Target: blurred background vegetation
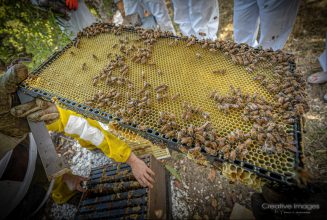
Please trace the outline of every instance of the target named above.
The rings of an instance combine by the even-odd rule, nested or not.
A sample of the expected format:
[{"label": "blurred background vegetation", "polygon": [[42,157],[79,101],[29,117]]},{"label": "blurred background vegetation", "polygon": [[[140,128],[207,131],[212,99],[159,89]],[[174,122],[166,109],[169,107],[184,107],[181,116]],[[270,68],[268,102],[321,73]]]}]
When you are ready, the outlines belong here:
[{"label": "blurred background vegetation", "polygon": [[[70,39],[65,33],[61,31],[56,18],[57,17],[62,15],[55,13],[49,8],[43,8],[33,5],[30,0],[0,0],[0,72],[4,70],[7,67],[19,61],[29,61],[25,63],[31,71],[47,59],[52,54],[66,45]],[[110,22],[116,9],[114,0],[85,0],[91,12],[102,21]],[[60,1],[64,4],[66,0],[56,0]]]},{"label": "blurred background vegetation", "polygon": [[31,60],[31,62],[27,62],[29,69],[33,69],[42,63],[48,57],[57,50],[61,48],[69,42],[68,36],[62,32],[58,24],[56,23],[55,14],[49,10],[37,7],[32,5],[29,0],[0,0],[0,58],[2,62],[2,65],[7,66],[17,61],[18,59],[23,60]]}]

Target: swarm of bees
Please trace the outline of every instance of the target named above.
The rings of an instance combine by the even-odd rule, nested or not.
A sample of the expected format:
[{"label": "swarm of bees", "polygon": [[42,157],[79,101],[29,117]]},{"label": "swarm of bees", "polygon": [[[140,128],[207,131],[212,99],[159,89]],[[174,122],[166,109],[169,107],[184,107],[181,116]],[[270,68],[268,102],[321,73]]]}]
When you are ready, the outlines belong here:
[{"label": "swarm of bees", "polygon": [[104,107],[108,107],[114,110],[119,108],[120,107],[116,104],[116,100],[117,100],[121,97],[121,93],[117,91],[117,90],[113,88],[109,92],[105,93],[101,91],[97,91],[99,92],[95,94],[92,99],[86,101],[85,104],[91,106],[98,108]]},{"label": "swarm of bees", "polygon": [[[245,122],[253,125],[252,129],[246,133],[240,130],[236,130],[224,137],[220,137],[212,127],[209,114],[199,107],[195,107],[185,101],[182,105],[183,111],[181,118],[190,123],[197,117],[203,118],[207,122],[198,128],[191,124],[187,127],[180,129],[176,122],[176,115],[169,113],[160,113],[158,124],[161,133],[170,138],[177,137],[180,142],[192,152],[197,152],[201,149],[212,155],[223,154],[226,159],[234,160],[246,156],[248,147],[254,143],[261,145],[265,152],[278,152],[284,149],[294,150],[292,134],[285,132],[285,124],[293,124],[298,116],[302,115],[309,109],[306,102],[305,83],[301,74],[297,72],[293,73],[288,65],[294,61],[294,56],[278,51],[256,49],[244,44],[237,44],[231,41],[212,40],[206,39],[198,41],[195,36],[187,37],[183,36],[179,39],[170,40],[169,46],[177,45],[180,40],[186,40],[186,47],[191,47],[199,41],[202,48],[214,53],[220,52],[229,57],[234,64],[243,66],[253,76],[253,80],[261,86],[267,89],[274,97],[276,101],[271,102],[256,94],[248,94],[243,92],[238,88],[231,87],[228,94],[223,95],[214,90],[209,96],[214,102],[218,111],[228,114],[238,114]],[[130,89],[135,89],[133,83],[128,80],[129,68],[124,60],[129,59],[136,63],[156,66],[156,63],[149,63],[154,45],[160,37],[171,37],[172,33],[155,30],[145,30],[141,28],[134,28],[138,36],[137,42],[143,42],[144,46],[136,46],[130,43],[129,38],[122,38],[112,48],[122,53],[112,58],[112,54],[107,58],[111,59],[109,63],[98,75],[93,78],[93,85],[95,86],[102,81],[109,86],[126,86]],[[151,112],[151,100],[163,101],[168,100],[176,101],[180,96],[179,92],[170,98],[168,94],[169,86],[165,84],[153,87],[147,82],[143,74],[142,79],[144,83],[143,87],[136,93],[137,97],[132,97],[129,93],[121,94],[115,89],[111,89],[109,93],[98,92],[93,98],[85,103],[97,107],[108,107],[114,111],[117,116],[122,118],[124,122],[137,124],[138,117],[143,117]],[[84,29],[79,35],[75,43],[77,48],[80,36],[91,37],[101,33],[111,32],[119,36],[125,28],[121,26],[111,26],[107,24],[96,24]],[[272,79],[260,72],[260,68],[272,68],[274,73]],[[214,69],[212,74],[226,75],[227,69]],[[123,106],[117,106],[117,100],[124,96],[128,102]],[[203,59],[201,52],[195,52],[196,59]],[[87,71],[87,64],[83,63],[82,69]],[[158,75],[162,74],[163,70],[157,69]],[[113,76],[114,71],[118,72],[120,76]],[[97,61],[98,57],[94,55],[92,60]]]},{"label": "swarm of bees", "polygon": [[151,50],[147,48],[138,48],[136,52],[133,56],[131,60],[134,62],[143,64],[147,63],[147,62],[151,55]]},{"label": "swarm of bees", "polygon": [[[126,106],[122,107],[114,113],[118,116],[123,119],[123,122],[128,123],[138,124],[138,118],[142,118],[143,117],[151,112],[150,108],[151,104],[151,100],[149,96],[145,93],[144,96],[140,98],[127,97],[127,102]],[[142,130],[146,129],[144,128],[145,129],[140,129]]]},{"label": "swarm of bees", "polygon": [[230,92],[231,93],[225,96],[220,95],[217,91],[213,91],[210,95],[210,98],[214,100],[216,103],[217,109],[227,114],[233,109],[240,109],[244,107],[245,105],[245,98],[249,96],[249,95],[243,97],[243,95],[240,89],[235,90],[233,86],[231,86]]},{"label": "swarm of bees", "polygon": [[170,114],[165,112],[160,112],[160,116],[158,121],[158,125],[160,128],[160,132],[166,136],[168,138],[173,138],[177,136],[176,134],[177,134],[178,127],[179,127],[176,121],[176,117],[174,114]]},{"label": "swarm of bees", "polygon": [[[99,82],[100,81],[105,81],[105,84],[109,86],[110,85],[127,85],[130,87],[131,84],[134,84],[124,77],[126,77],[127,76],[129,69],[128,65],[125,63],[125,59],[123,56],[117,55],[116,55],[115,59],[112,59],[109,63],[97,76],[93,77],[93,86],[96,86]],[[115,76],[113,75],[113,71],[118,68],[121,77]]]},{"label": "swarm of bees", "polygon": [[155,88],[156,94],[156,99],[159,101],[163,101],[163,100],[168,98],[168,87],[169,89],[168,85],[164,84],[162,84],[160,85]]},{"label": "swarm of bees", "polygon": [[200,107],[195,107],[190,104],[186,102],[183,102],[182,105],[183,110],[184,108],[184,112],[182,114],[181,118],[187,121],[194,119],[194,117],[199,116],[204,118],[205,119],[209,119],[210,117],[208,116],[210,116],[208,112],[204,112]]}]

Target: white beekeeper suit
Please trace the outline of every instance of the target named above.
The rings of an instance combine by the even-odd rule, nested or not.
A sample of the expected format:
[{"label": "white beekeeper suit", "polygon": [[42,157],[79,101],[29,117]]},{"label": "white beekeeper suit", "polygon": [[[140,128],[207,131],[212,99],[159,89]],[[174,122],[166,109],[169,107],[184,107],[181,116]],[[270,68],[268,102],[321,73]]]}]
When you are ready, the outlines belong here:
[{"label": "white beekeeper suit", "polygon": [[72,39],[76,37],[78,32],[82,30],[84,28],[96,22],[96,18],[92,15],[90,11],[86,5],[83,0],[79,0],[78,3],[78,8],[76,11],[72,10],[68,12],[68,14],[70,18],[69,20],[66,20],[62,18],[57,18],[59,19],[61,24],[60,25],[61,29],[67,33],[70,37]]},{"label": "white beekeeper suit", "polygon": [[[173,4],[174,12],[174,21],[178,24],[183,35],[188,36],[193,35],[200,39],[207,38],[214,40],[217,38],[217,35],[219,23],[219,9],[217,0],[172,0]],[[199,32],[205,33],[206,36],[199,35]]]},{"label": "white beekeeper suit", "polygon": [[124,5],[125,15],[130,15],[135,13],[139,14],[140,18],[143,19],[144,17],[144,12],[145,10],[151,13],[155,18],[157,23],[162,31],[169,31],[175,34],[175,30],[173,26],[172,22],[169,16],[167,7],[164,0],[125,0],[123,1]]},{"label": "white beekeeper suit", "polygon": [[[78,32],[82,30],[84,28],[96,22],[96,18],[92,15],[90,11],[86,5],[83,0],[79,0],[78,3],[78,8],[77,10],[73,10],[67,11],[68,17],[68,19],[58,16],[56,17],[60,26],[61,30],[68,34],[68,35],[72,40],[76,37]],[[35,5],[39,5],[39,1],[37,0],[31,0],[31,3]]]},{"label": "white beekeeper suit", "polygon": [[327,72],[327,31],[326,33],[325,44],[325,48],[323,53],[320,55],[319,60],[321,66],[323,70],[323,71]]},{"label": "white beekeeper suit", "polygon": [[[299,6],[300,0],[234,0],[234,38],[236,43],[246,43],[254,47],[259,45],[266,49],[267,48],[271,48],[274,50],[282,49],[286,42],[294,24]],[[260,37],[258,42],[257,37],[259,29],[260,24]]]}]

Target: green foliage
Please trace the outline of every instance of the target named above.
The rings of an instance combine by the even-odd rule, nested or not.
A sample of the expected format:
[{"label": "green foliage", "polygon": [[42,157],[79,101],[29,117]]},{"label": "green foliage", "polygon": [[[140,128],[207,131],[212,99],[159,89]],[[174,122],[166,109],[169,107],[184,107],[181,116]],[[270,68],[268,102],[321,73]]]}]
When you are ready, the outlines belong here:
[{"label": "green foliage", "polygon": [[167,164],[166,163],[165,168],[174,176],[175,176],[178,181],[182,182],[181,178],[177,170],[171,166]]},{"label": "green foliage", "polygon": [[9,64],[14,59],[21,57],[32,57],[32,62],[28,64],[29,69],[33,69],[38,66],[48,58],[52,54],[66,45],[69,41],[68,36],[62,32],[60,28],[56,22],[55,15],[50,11],[37,8],[30,3],[30,1],[7,1],[4,4],[4,1],[0,0],[0,59]]}]

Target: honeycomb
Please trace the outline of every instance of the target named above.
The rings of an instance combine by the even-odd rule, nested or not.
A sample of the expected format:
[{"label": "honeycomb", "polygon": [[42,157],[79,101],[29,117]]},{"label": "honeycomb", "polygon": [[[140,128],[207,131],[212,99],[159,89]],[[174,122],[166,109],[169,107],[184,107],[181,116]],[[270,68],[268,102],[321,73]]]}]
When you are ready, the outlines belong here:
[{"label": "honeycomb", "polygon": [[[228,94],[231,85],[251,95],[256,93],[273,103],[277,100],[258,82],[252,79],[256,73],[263,73],[273,80],[272,69],[263,68],[264,63],[256,69],[253,74],[249,74],[243,66],[234,64],[229,56],[224,55],[220,50],[214,53],[202,48],[199,43],[186,48],[186,42],[181,40],[176,44],[168,45],[175,39],[169,38],[161,38],[153,45],[152,54],[149,63],[155,63],[155,65],[149,65],[132,62],[130,58],[124,61],[129,66],[128,79],[134,84],[135,88],[131,89],[126,86],[107,86],[103,81],[94,86],[91,79],[107,66],[110,60],[106,57],[110,54],[121,54],[118,47],[113,46],[121,40],[128,38],[130,44],[144,47],[143,42],[138,41],[139,37],[135,32],[124,31],[118,36],[111,33],[102,33],[89,38],[81,37],[78,48],[69,45],[58,55],[45,65],[35,71],[38,76],[34,79],[26,82],[26,88],[35,91],[44,91],[44,94],[50,93],[56,96],[82,104],[91,99],[98,91],[109,92],[113,87],[123,94],[129,93],[137,98],[137,92],[141,90],[145,79],[154,88],[162,84],[169,85],[168,93],[170,97],[180,92],[180,97],[175,102],[168,99],[161,102],[153,101],[150,113],[143,117],[138,117],[138,123],[154,130],[159,130],[158,121],[160,112],[168,112],[176,115],[178,124],[183,128],[192,124],[196,126],[202,125],[206,120],[200,117],[193,118],[191,122],[182,120],[181,116],[183,112],[182,104],[184,100],[194,106],[198,106],[208,112],[213,126],[220,135],[224,136],[237,129],[249,132],[253,123],[244,121],[240,111],[233,109],[228,115],[216,109],[215,102],[208,96],[214,89],[222,95]],[[254,165],[289,177],[294,176],[294,166],[295,158],[294,153],[288,151],[268,154],[262,151],[261,147],[255,143],[249,148],[249,152],[243,160]],[[99,111],[114,114],[113,110],[107,107],[91,110],[96,113]],[[128,99],[124,96],[116,102],[121,107],[125,106]],[[213,70],[225,69],[227,74],[214,74]],[[292,126],[285,124],[285,131],[292,132]],[[119,76],[118,70],[114,70],[114,75]],[[150,95],[154,101],[155,91]],[[196,54],[201,54],[199,58]],[[93,109],[90,107],[85,110]],[[93,55],[97,56],[95,60]]]},{"label": "honeycomb", "polygon": [[168,149],[166,148],[162,148],[154,144],[150,141],[144,138],[132,131],[122,127],[117,123],[109,123],[109,128],[108,130],[113,134],[125,141],[131,148],[134,153],[138,156],[143,156],[148,154],[152,154],[156,159],[162,159],[170,157],[170,154]]},{"label": "honeycomb", "polygon": [[222,174],[230,180],[234,182],[239,182],[252,188],[259,192],[261,192],[261,190],[263,186],[267,181],[261,177],[257,176],[257,175],[246,170],[233,164],[225,163],[222,167]]}]

